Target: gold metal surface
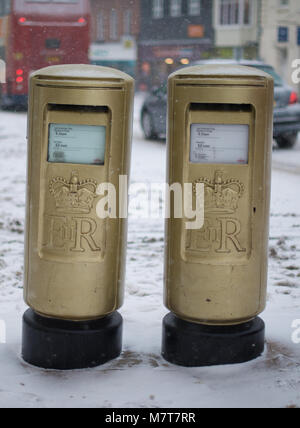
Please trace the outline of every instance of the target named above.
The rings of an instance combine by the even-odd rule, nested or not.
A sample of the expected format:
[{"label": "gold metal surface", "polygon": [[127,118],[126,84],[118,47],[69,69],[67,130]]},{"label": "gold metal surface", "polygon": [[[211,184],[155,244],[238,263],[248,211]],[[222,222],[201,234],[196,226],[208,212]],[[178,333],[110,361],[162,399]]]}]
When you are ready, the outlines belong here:
[{"label": "gold metal surface", "polygon": [[[199,323],[217,325],[236,324],[245,322],[254,318],[264,310],[266,301],[268,254],[272,140],[273,120],[273,79],[267,74],[252,68],[237,66],[217,66],[189,67],[172,74],[169,79],[168,150],[168,181],[170,185],[174,183],[203,183],[205,187],[205,224],[201,230],[186,230],[184,220],[171,217],[166,223],[165,280],[165,305],[180,318]],[[247,164],[203,164],[190,162],[190,130],[193,123],[200,124],[243,124],[249,126],[249,158]]]},{"label": "gold metal surface", "polygon": [[[115,311],[122,305],[123,299],[127,237],[127,219],[99,219],[96,213],[96,205],[100,198],[95,191],[100,183],[112,183],[117,191],[117,202],[119,198],[119,175],[129,175],[131,147],[134,80],[120,71],[103,67],[78,65],[50,67],[36,72],[31,76],[28,133],[28,173],[27,196],[27,219],[25,253],[25,301],[35,311],[45,316],[79,321],[99,318]],[[48,162],[48,147],[49,127],[51,123],[75,125],[91,125],[106,126],[106,149],[104,165],[85,165]]]}]

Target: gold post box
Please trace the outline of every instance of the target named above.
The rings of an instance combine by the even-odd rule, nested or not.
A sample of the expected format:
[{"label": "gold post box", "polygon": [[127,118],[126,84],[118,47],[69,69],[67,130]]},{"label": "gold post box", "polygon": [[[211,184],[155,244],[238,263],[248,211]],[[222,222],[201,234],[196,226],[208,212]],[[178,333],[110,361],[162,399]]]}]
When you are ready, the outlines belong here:
[{"label": "gold post box", "polygon": [[167,221],[166,230],[165,274],[165,304],[172,312],[164,319],[163,334],[163,355],[168,361],[185,366],[200,366],[237,363],[248,361],[260,355],[264,350],[265,327],[263,321],[257,316],[265,309],[267,280],[269,224],[274,83],[272,77],[257,69],[234,65],[206,65],[186,68],[172,74],[169,79],[168,152],[168,181],[170,185],[177,183],[192,183],[194,192],[198,183],[204,193],[204,225],[200,230],[187,229],[185,220],[172,217]]},{"label": "gold post box", "polygon": [[25,300],[30,308],[24,315],[23,330],[23,358],[31,364],[52,369],[70,369],[96,366],[118,356],[121,351],[122,319],[117,310],[122,305],[125,268],[127,229],[126,216],[99,216],[97,208],[99,202],[107,193],[99,194],[99,186],[106,184],[115,188],[117,215],[121,209],[120,177],[129,175],[131,147],[134,80],[126,74],[110,68],[85,65],[66,65],[46,68],[31,74],[28,131],[28,160],[27,219],[25,253]]}]

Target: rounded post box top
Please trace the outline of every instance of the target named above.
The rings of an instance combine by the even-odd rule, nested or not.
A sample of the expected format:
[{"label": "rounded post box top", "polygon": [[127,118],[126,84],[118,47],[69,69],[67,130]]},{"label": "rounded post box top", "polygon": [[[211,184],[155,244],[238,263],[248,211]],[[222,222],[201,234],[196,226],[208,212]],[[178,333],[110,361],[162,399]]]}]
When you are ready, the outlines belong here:
[{"label": "rounded post box top", "polygon": [[83,80],[87,80],[91,79],[96,80],[103,80],[107,79],[112,80],[120,80],[124,81],[129,82],[133,81],[133,78],[127,74],[119,70],[113,68],[105,67],[94,65],[87,65],[82,64],[78,65],[64,65],[50,66],[36,71],[31,74],[31,78],[44,79],[61,79],[66,80],[70,79]]},{"label": "rounded post box top", "polygon": [[250,67],[242,65],[228,64],[209,64],[205,65],[199,65],[183,68],[177,71],[170,75],[169,79],[177,77],[188,78],[195,78],[197,77],[202,78],[209,77],[230,78],[241,77],[264,78],[273,81],[273,77],[267,73],[254,67]]}]

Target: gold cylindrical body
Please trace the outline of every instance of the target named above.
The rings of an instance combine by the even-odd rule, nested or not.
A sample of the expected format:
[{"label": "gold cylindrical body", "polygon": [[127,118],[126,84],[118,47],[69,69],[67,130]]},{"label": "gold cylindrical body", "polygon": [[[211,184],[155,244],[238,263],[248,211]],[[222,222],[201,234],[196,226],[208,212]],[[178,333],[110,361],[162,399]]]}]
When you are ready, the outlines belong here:
[{"label": "gold cylindrical body", "polygon": [[[185,68],[171,75],[169,79],[168,148],[168,184],[200,183],[204,185],[205,202],[204,213],[204,225],[201,230],[186,230],[186,219],[175,218],[171,208],[171,216],[166,225],[165,278],[165,305],[179,317],[192,322],[215,325],[239,324],[254,318],[264,310],[266,301],[270,199],[271,166],[274,90],[272,77],[257,69],[238,66],[208,65]],[[222,132],[216,133],[216,129],[231,130],[233,137],[240,126],[246,127],[248,134],[247,158],[222,161],[225,151],[229,158],[240,150],[238,144],[246,144],[234,136],[234,148],[228,136],[223,140]],[[207,137],[218,136],[217,142],[224,152],[208,152],[216,142],[208,142]],[[219,159],[217,163],[208,161],[215,156]]]},{"label": "gold cylindrical body", "polygon": [[[50,67],[36,72],[31,76],[28,133],[28,159],[27,214],[25,252],[25,302],[36,312],[44,316],[79,321],[100,318],[115,311],[122,305],[123,299],[127,237],[127,219],[119,217],[119,176],[129,176],[131,147],[134,82],[132,78],[117,70],[97,66],[77,65]],[[56,132],[62,136],[62,142],[66,142],[69,134],[76,139],[75,143],[80,145],[83,159],[72,163],[61,162],[61,152],[53,153],[60,161],[49,162],[49,143],[52,124],[59,125]],[[96,159],[94,165],[84,161],[90,149],[91,139],[74,135],[78,131],[87,133],[91,126],[105,128],[104,161]],[[97,214],[97,204],[101,198],[97,190],[102,183],[110,183],[116,188],[117,218],[101,218]],[[60,142],[60,151],[66,150]]]}]

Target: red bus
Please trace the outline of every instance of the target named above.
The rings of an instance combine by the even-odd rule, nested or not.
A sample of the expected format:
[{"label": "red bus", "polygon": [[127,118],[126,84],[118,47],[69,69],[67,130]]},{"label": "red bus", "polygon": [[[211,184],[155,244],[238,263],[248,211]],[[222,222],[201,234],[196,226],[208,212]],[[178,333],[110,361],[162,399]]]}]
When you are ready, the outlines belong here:
[{"label": "red bus", "polygon": [[28,77],[31,72],[50,65],[67,64],[85,64],[89,62],[88,56],[90,43],[90,24],[91,20],[89,0],[0,0],[0,12],[2,9],[2,19],[6,20],[5,60],[6,64],[6,84],[2,85],[2,107],[18,106],[27,106],[28,88]]}]

